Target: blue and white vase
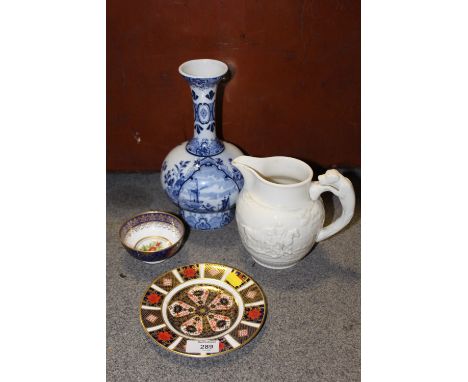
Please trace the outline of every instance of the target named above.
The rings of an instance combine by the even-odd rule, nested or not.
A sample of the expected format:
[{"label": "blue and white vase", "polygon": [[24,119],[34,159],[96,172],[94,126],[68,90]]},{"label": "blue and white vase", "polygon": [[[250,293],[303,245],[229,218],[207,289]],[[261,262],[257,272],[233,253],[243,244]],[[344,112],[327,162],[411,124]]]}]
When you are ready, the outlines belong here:
[{"label": "blue and white vase", "polygon": [[179,72],[188,82],[190,86],[194,112],[194,135],[192,139],[183,143],[176,147],[168,154],[163,163],[161,175],[162,186],[173,202],[180,207],[181,215],[190,227],[202,230],[217,229],[232,221],[235,213],[234,208],[239,193],[244,183],[242,175],[232,164],[233,159],[241,155],[241,151],[232,144],[219,140],[216,135],[215,112],[215,106],[217,87],[219,83],[228,70],[227,65],[220,61],[208,59],[186,61],[179,68]]}]

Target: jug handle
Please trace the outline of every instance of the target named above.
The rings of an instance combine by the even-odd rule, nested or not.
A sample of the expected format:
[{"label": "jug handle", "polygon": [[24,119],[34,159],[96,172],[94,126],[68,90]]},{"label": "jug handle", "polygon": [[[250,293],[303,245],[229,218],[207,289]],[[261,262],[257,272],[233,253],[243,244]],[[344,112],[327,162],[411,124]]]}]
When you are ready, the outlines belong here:
[{"label": "jug handle", "polygon": [[317,200],[323,192],[331,192],[338,197],[342,206],[342,211],[341,216],[332,223],[327,226],[322,228],[318,234],[316,241],[319,242],[337,233],[347,225],[353,217],[355,205],[355,193],[351,181],[347,178],[340,174],[337,170],[331,169],[324,174],[319,176],[317,181],[312,182],[309,191],[310,196],[313,201]]}]

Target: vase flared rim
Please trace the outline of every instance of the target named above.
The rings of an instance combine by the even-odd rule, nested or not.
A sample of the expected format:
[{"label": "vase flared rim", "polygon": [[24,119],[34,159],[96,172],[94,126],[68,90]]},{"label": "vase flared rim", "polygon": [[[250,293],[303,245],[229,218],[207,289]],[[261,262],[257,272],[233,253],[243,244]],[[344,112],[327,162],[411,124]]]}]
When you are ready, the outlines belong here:
[{"label": "vase flared rim", "polygon": [[179,66],[179,73],[183,76],[188,78],[203,79],[219,78],[228,72],[228,66],[223,62],[218,60],[210,59],[193,59],[195,60],[190,60],[183,63]]}]

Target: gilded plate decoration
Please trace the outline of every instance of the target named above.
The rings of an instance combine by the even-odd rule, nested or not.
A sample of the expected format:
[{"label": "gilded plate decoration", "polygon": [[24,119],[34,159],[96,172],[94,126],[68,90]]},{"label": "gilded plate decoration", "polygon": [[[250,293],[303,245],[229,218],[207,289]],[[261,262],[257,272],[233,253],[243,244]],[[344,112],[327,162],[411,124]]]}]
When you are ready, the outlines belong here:
[{"label": "gilded plate decoration", "polygon": [[[220,264],[193,264],[169,271],[155,279],[143,296],[140,309],[140,320],[147,334],[160,345],[166,349],[183,355],[195,357],[208,357],[226,353],[241,347],[254,338],[262,328],[267,310],[266,299],[259,285],[246,274],[238,270]],[[204,351],[206,344],[209,344],[209,351]]]}]

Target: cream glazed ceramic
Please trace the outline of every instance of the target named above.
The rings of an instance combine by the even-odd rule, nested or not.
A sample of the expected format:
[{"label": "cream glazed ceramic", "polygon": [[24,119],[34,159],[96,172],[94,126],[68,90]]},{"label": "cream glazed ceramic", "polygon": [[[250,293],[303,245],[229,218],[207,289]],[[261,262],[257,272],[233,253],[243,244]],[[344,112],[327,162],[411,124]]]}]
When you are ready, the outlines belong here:
[{"label": "cream glazed ceramic", "polygon": [[[286,157],[259,158],[244,156],[240,156],[233,161],[233,165],[239,169],[244,178],[244,186],[237,201],[236,218],[241,239],[245,247],[257,263],[268,268],[281,269],[293,266],[311,250],[315,242],[321,241],[335,234],[347,225],[353,216],[355,204],[355,195],[351,181],[335,170],[329,170],[316,181],[312,182],[313,171],[307,164],[297,159]],[[325,215],[324,207],[320,195],[327,190],[338,196],[342,205],[342,215],[328,226],[323,227]]]}]

